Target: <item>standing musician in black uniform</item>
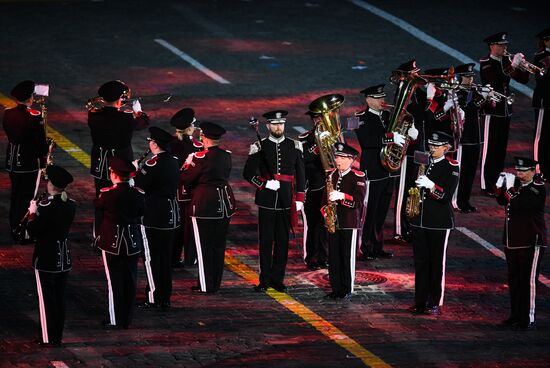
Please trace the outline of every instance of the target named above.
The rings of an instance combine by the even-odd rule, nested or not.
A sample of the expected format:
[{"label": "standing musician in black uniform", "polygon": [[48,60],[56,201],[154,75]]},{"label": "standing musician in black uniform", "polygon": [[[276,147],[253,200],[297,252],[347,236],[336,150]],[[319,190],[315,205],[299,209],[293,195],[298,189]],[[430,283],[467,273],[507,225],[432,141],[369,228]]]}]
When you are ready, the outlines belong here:
[{"label": "standing musician in black uniform", "polygon": [[73,181],[73,177],[64,169],[55,165],[49,165],[46,172],[48,178],[47,187],[48,197],[38,203],[34,199],[30,203],[27,230],[31,236],[36,237],[36,242],[32,260],[36,279],[41,329],[41,339],[40,344],[44,345],[59,346],[62,341],[65,316],[65,291],[68,274],[72,267],[71,256],[68,244],[68,234],[74,218],[76,206],[73,200],[68,199],[64,188]]},{"label": "standing musician in black uniform", "polygon": [[172,246],[176,227],[180,226],[178,205],[176,198],[177,187],[179,182],[179,170],[177,158],[166,151],[174,137],[159,127],[150,127],[149,147],[153,155],[138,172],[134,180],[136,186],[145,191],[145,209],[142,232],[144,249],[144,260],[148,283],[147,292],[147,301],[137,305],[141,308],[170,308],[170,300],[172,289]]},{"label": "standing musician in black uniform", "polygon": [[326,177],[319,153],[319,148],[316,143],[315,134],[318,125],[322,119],[321,115],[309,111],[305,114],[310,116],[313,123],[313,128],[299,136],[303,149],[306,183],[306,192],[303,213],[304,234],[303,241],[303,251],[304,261],[308,270],[313,271],[321,268],[328,269],[328,252],[327,233],[320,210],[323,193],[326,183]]},{"label": "standing musician in black uniform", "polygon": [[131,323],[134,309],[137,284],[137,265],[139,256],[142,250],[141,218],[144,213],[144,192],[140,188],[130,186],[129,179],[135,170],[132,163],[116,156],[109,159],[110,179],[114,186],[107,188],[102,188],[99,197],[94,201],[95,207],[103,210],[104,217],[99,230],[98,248],[102,250],[102,254],[108,288],[109,320],[102,322],[105,328],[122,328],[127,329]]},{"label": "standing musician in black uniform", "polygon": [[[361,149],[360,169],[366,173],[366,195],[364,199],[363,208],[365,212],[362,235],[360,243],[360,257],[364,260],[373,260],[377,258],[391,258],[394,254],[383,250],[384,238],[383,229],[390,204],[394,185],[394,179],[400,172],[391,173],[383,167],[380,160],[380,154],[385,145],[389,143],[394,143],[402,146],[405,142],[406,138],[398,132],[387,132],[389,114],[385,109],[385,99],[384,84],[369,87],[360,91],[364,96],[368,108],[356,114],[360,119],[359,128],[355,130]],[[407,133],[412,140],[417,138],[418,132],[413,123]]]},{"label": "standing musician in black uniform", "polygon": [[334,143],[334,152],[337,169],[332,171],[330,178],[334,190],[328,193],[328,201],[326,190],[324,192],[322,212],[324,217],[326,213],[326,205],[329,200],[336,206],[336,230],[334,234],[329,234],[329,275],[332,292],[324,297],[334,299],[338,298],[350,300],[354,287],[356,248],[358,240],[357,235],[361,225],[361,212],[366,188],[364,171],[352,170],[351,166],[358,154],[357,150],[343,143]]},{"label": "standing musician in black uniform", "polygon": [[196,289],[201,292],[215,293],[219,290],[223,276],[226,241],[226,237],[231,216],[235,213],[236,205],[235,200],[231,187],[228,182],[232,166],[231,159],[231,152],[219,147],[221,136],[226,133],[224,128],[214,123],[204,122],[200,124],[205,150],[191,154],[184,165],[184,170],[180,176],[180,183],[191,189],[192,197],[190,206],[192,224],[197,251],[197,257],[199,269],[199,285]]},{"label": "standing musician in black uniform", "polygon": [[455,67],[455,72],[460,81],[460,89],[457,91],[458,103],[460,107],[464,112],[464,121],[462,134],[456,157],[460,164],[460,176],[456,199],[453,197],[453,207],[457,208],[463,213],[477,212],[477,208],[471,205],[470,200],[474,180],[478,166],[480,154],[480,148],[483,143],[483,131],[480,122],[480,109],[487,101],[488,93],[484,91],[479,92],[471,88],[475,75],[473,62]]},{"label": "standing musician in black uniform", "polygon": [[[503,99],[493,107],[488,105],[484,109],[484,143],[482,152],[481,171],[481,188],[488,196],[494,196],[494,187],[500,173],[503,169],[507,148],[512,110],[512,106]],[[483,39],[489,45],[490,53],[486,58],[480,60],[480,70],[481,80],[483,85],[489,84],[497,92],[510,97],[509,83],[512,78],[521,83],[527,83],[529,76],[528,72],[520,70],[519,66],[524,58],[523,54],[517,53],[512,58],[506,53],[508,41],[506,32],[501,32]]]},{"label": "standing musician in black uniform", "polygon": [[266,125],[270,136],[257,141],[250,146],[249,155],[243,170],[243,177],[257,188],[255,202],[258,207],[259,215],[260,279],[259,284],[254,287],[254,291],[264,291],[271,286],[276,290],[282,292],[286,291],[284,279],[288,255],[289,233],[291,225],[291,214],[294,210],[299,211],[303,208],[305,181],[305,174],[301,142],[285,137],[284,133],[287,111],[281,110],[275,110],[262,115],[268,120]]},{"label": "standing musician in black uniform", "polygon": [[534,142],[534,159],[538,161],[537,172],[541,172],[545,178],[550,178],[550,27],[536,34],[540,41],[541,48],[535,55],[533,63],[546,72],[541,77],[540,73],[535,74],[536,80],[536,85],[534,90],[532,104],[535,109],[535,116],[536,126]]},{"label": "standing musician in black uniform", "polygon": [[35,86],[33,81],[27,80],[19,83],[12,89],[11,94],[17,101],[17,106],[6,110],[3,119],[3,126],[9,142],[6,152],[6,169],[9,173],[11,188],[9,218],[12,234],[24,216],[28,206],[29,201],[35,197],[40,183],[41,169],[45,164],[45,159],[48,149],[43,119],[40,112],[31,108],[34,99],[33,95]]},{"label": "standing musician in black uniform", "polygon": [[531,330],[535,328],[535,308],[536,290],[543,256],[546,245],[546,226],[544,218],[546,193],[544,183],[535,173],[536,161],[529,158],[515,157],[516,176],[511,173],[502,173],[496,183],[497,202],[506,206],[506,214],[503,238],[508,269],[508,281],[511,303],[511,309],[509,318],[503,321],[503,325],[512,327],[521,330]]},{"label": "standing musician in black uniform", "polygon": [[[140,130],[146,128],[149,124],[149,117],[141,111],[141,105],[137,99],[132,104],[132,111],[122,111],[121,107],[129,96],[130,91],[128,86],[123,82],[117,80],[104,83],[98,90],[98,95],[104,100],[104,106],[99,108],[91,108],[88,113],[88,123],[93,143],[91,155],[91,163],[90,172],[94,179],[97,199],[101,189],[112,185],[108,168],[108,158],[118,156],[127,161],[133,161],[133,151],[131,143],[134,130]],[[96,208],[94,227],[94,239],[97,235],[102,217],[101,211]]]},{"label": "standing musician in black uniform", "polygon": [[[177,197],[180,213],[181,225],[176,231],[174,239],[172,259],[173,266],[177,268],[185,266],[193,266],[196,262],[196,250],[193,238],[193,233],[190,215],[191,209],[190,205],[191,197],[190,191],[180,182],[178,188]],[[184,162],[190,154],[203,150],[203,143],[195,139],[193,136],[196,120],[194,111],[190,108],[183,108],[176,113],[170,120],[170,124],[176,128],[175,138],[171,143],[171,153],[178,159],[180,170],[184,170],[182,166]]]},{"label": "standing musician in black uniform", "polygon": [[425,174],[418,177],[416,184],[420,189],[420,195],[419,214],[410,220],[413,231],[413,249],[415,269],[415,304],[409,309],[416,314],[426,313],[439,316],[444,297],[446,253],[450,232],[454,227],[454,221],[451,200],[459,179],[459,171],[458,162],[445,157],[445,153],[450,150],[454,142],[454,137],[443,132],[432,132],[427,141],[430,151],[430,161],[426,169]]}]

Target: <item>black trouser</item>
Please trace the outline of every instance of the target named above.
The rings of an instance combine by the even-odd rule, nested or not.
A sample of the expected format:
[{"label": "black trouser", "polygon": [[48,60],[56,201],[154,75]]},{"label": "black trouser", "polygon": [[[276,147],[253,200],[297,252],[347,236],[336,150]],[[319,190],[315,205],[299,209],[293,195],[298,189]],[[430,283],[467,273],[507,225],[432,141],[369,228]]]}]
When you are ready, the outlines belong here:
[{"label": "black trouser", "polygon": [[510,125],[510,117],[502,117],[486,115],[484,118],[485,123],[484,128],[484,144],[482,153],[481,172],[481,188],[489,191],[493,191],[497,180],[504,167],[504,163],[506,155]]},{"label": "black trouser", "polygon": [[272,210],[259,207],[259,236],[260,270],[260,277],[259,279],[261,284],[282,284],[284,280],[288,254],[290,210]]},{"label": "black trouser", "polygon": [[[95,215],[93,229],[94,233],[93,234],[94,238],[99,235],[100,226],[103,219],[103,210],[95,207]],[[99,179],[94,177],[94,180],[96,197],[98,199],[101,189],[112,186],[114,184],[108,179]]]},{"label": "black trouser", "polygon": [[408,192],[409,188],[413,187],[417,178],[418,170],[418,165],[414,163],[414,159],[411,155],[406,157],[402,164],[399,178],[396,181],[395,211],[395,229],[394,227],[395,236],[400,236],[407,237],[411,232],[411,228],[406,213],[406,204],[408,196]]},{"label": "black trouser", "polygon": [[220,289],[224,268],[224,263],[226,244],[226,239],[230,218],[212,219],[203,219],[192,217],[191,219],[196,242],[198,266],[199,270],[198,277],[201,291],[211,293],[216,292]]},{"label": "black trouser", "polygon": [[329,250],[329,274],[330,284],[334,293],[342,296],[349,293],[353,292],[354,281],[355,277],[355,257],[357,242],[357,229],[349,229],[345,230],[338,230],[333,234],[328,234]]},{"label": "black trouser", "polygon": [[309,263],[314,262],[323,263],[327,262],[327,255],[328,251],[327,242],[327,233],[323,217],[320,210],[324,191],[323,189],[313,191],[307,190],[306,199],[304,205],[304,209],[305,217],[304,226],[307,226],[307,231],[305,231],[304,242],[304,262]]},{"label": "black trouser", "polygon": [[143,234],[144,252],[144,260],[148,283],[147,290],[148,301],[155,304],[162,303],[169,303],[172,290],[172,247],[175,229],[154,229],[145,227],[145,234]]},{"label": "black trouser", "polygon": [[389,209],[392,196],[394,183],[394,178],[389,177],[384,179],[375,181],[367,181],[367,206],[362,210],[366,210],[366,216],[363,225],[361,247],[361,254],[365,255],[371,253],[377,253],[383,251],[384,241],[384,237],[383,230],[388,210]]},{"label": "black trouser", "polygon": [[460,177],[457,192],[457,205],[459,209],[464,209],[470,205],[469,201],[471,197],[472,188],[478,166],[480,150],[480,145],[476,144],[466,144],[460,146]]},{"label": "black trouser", "polygon": [[538,171],[542,172],[547,179],[550,178],[550,109],[535,108],[535,121],[537,122],[535,131],[534,144],[534,159],[539,162]]},{"label": "black trouser", "polygon": [[511,305],[511,309],[510,318],[514,319],[522,324],[527,324],[535,321],[535,304],[537,283],[540,270],[540,266],[544,252],[544,248],[538,247],[514,249],[505,248],[506,259],[508,268],[508,281]]},{"label": "black trouser", "polygon": [[450,229],[442,229],[440,230],[428,229],[413,226],[413,251],[415,270],[415,305],[439,306],[443,305],[445,282],[445,275],[446,253]]},{"label": "black trouser", "polygon": [[183,259],[185,265],[190,266],[194,265],[197,257],[196,254],[196,247],[194,242],[193,229],[191,221],[192,207],[189,201],[178,201],[179,206],[181,225],[175,231],[172,259],[174,263],[178,262]]},{"label": "black trouser", "polygon": [[109,315],[111,325],[118,325],[127,328],[130,324],[132,320],[134,309],[137,284],[137,266],[139,254],[133,256],[121,255],[114,255],[103,251],[103,258],[108,289]]},{"label": "black trouser", "polygon": [[42,342],[47,343],[61,343],[63,335],[63,331],[65,318],[65,297],[64,297],[67,281],[68,272],[62,272],[54,273],[35,270],[39,308],[39,317],[41,326],[42,338]]},{"label": "black trouser", "polygon": [[10,205],[9,214],[10,227],[12,231],[17,227],[25,215],[29,207],[30,202],[35,196],[39,183],[39,179],[40,171],[25,173],[18,173],[10,172],[9,175],[11,183]]}]

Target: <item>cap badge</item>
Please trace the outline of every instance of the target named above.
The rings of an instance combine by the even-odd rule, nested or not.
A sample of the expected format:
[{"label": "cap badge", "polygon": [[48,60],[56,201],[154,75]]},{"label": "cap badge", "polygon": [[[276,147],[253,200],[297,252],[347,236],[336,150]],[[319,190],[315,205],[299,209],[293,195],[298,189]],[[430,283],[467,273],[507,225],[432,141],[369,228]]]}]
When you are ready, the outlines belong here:
[{"label": "cap badge", "polygon": [[435,132],[432,136],[432,137],[434,140],[438,140],[439,138],[438,134],[436,133]]},{"label": "cap badge", "polygon": [[522,159],[518,159],[518,163],[519,165],[523,165],[524,163]]},{"label": "cap badge", "polygon": [[277,119],[280,119],[282,116],[283,115],[279,112],[278,112],[275,114]]},{"label": "cap badge", "polygon": [[341,144],[338,145],[338,150],[341,151],[343,150],[343,145]]}]

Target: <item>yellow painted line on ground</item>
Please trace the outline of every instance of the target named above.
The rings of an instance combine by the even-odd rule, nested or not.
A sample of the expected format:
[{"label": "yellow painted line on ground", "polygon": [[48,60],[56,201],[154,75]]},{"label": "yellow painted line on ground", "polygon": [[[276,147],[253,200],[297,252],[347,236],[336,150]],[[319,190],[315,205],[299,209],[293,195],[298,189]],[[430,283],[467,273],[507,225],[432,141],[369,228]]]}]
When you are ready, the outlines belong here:
[{"label": "yellow painted line on ground", "polygon": [[[304,305],[300,303],[289,295],[285,293],[278,292],[270,288],[266,292],[267,295],[301,318],[331,340],[342,347],[361,360],[368,366],[373,367],[391,367],[386,363],[378,357],[366,349],[339,329],[308,308]],[[258,279],[258,275],[249,267],[241,262],[234,256],[226,254],[225,261],[226,266],[233,272],[237,274],[252,284],[256,283]]]},{"label": "yellow painted line on ground", "polygon": [[[287,294],[278,292],[272,289],[268,289],[265,293],[290,311],[301,318],[331,340],[342,347],[361,360],[368,366],[378,368],[392,367],[378,357],[366,349],[339,329],[305,306]],[[90,157],[77,146],[61,134],[48,125],[48,135],[52,137],[57,143],[62,148],[86,167],[90,168]],[[258,275],[249,267],[241,262],[235,257],[231,255],[226,255],[225,260],[225,264],[230,270],[243,278],[252,284],[256,283],[258,279]],[[0,93],[0,104],[6,107],[13,107],[16,103]]]},{"label": "yellow painted line on ground", "polygon": [[[75,144],[60,133],[56,130],[52,128],[50,124],[48,124],[47,129],[47,136],[55,140],[57,146],[65,151],[83,165],[89,169],[91,165],[91,160],[90,155],[86,153]],[[0,93],[0,105],[2,105],[6,108],[10,108],[16,106],[16,102],[11,99]]]}]

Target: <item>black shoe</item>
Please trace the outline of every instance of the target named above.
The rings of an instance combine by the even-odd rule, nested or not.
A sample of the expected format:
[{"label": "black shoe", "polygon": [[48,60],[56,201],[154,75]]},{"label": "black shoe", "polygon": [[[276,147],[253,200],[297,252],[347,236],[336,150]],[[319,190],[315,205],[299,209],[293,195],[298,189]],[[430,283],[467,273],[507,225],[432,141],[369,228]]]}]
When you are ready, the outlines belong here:
[{"label": "black shoe", "polygon": [[307,263],[307,265],[306,265],[308,270],[310,271],[314,271],[319,269],[320,268],[319,265],[315,262],[309,262],[311,263]]},{"label": "black shoe", "polygon": [[101,326],[105,329],[118,329],[121,327],[115,324],[111,324],[110,321],[106,320],[104,320],[101,322]]},{"label": "black shoe", "polygon": [[160,308],[163,309],[170,309],[171,307],[171,303],[169,302],[164,302],[160,303]]},{"label": "black shoe", "polygon": [[494,191],[485,189],[483,191],[482,189],[482,194],[486,196],[494,198],[496,197],[496,193]]},{"label": "black shoe", "polygon": [[392,252],[388,252],[381,250],[376,252],[373,254],[377,257],[375,258],[380,258],[389,259],[393,257],[393,253]]},{"label": "black shoe", "polygon": [[416,315],[425,313],[426,308],[424,304],[415,304],[408,308],[409,313],[410,312]]},{"label": "black shoe", "polygon": [[49,348],[54,348],[63,346],[61,341],[53,340],[49,342],[46,343],[41,340],[36,340],[33,342],[37,343],[40,347]]},{"label": "black shoe", "polygon": [[179,261],[173,263],[173,268],[184,268],[184,264],[181,260],[177,260]]},{"label": "black shoe", "polygon": [[320,262],[318,262],[318,265],[320,269],[328,269],[329,267],[328,262],[324,261]]},{"label": "black shoe", "polygon": [[515,326],[515,330],[520,331],[531,331],[536,330],[536,323],[534,322],[529,322],[527,323],[520,323]]},{"label": "black shoe", "polygon": [[518,319],[513,317],[509,317],[508,319],[502,321],[501,324],[502,326],[507,327],[514,327],[519,324],[519,320]]},{"label": "black shoe", "polygon": [[191,291],[196,292],[202,292],[201,287],[196,285],[194,287],[193,285],[190,289]]},{"label": "black shoe", "polygon": [[441,308],[438,306],[427,306],[424,312],[424,314],[435,316],[437,316],[441,315]]},{"label": "black shoe", "polygon": [[272,283],[270,286],[277,291],[283,293],[287,291],[287,287],[282,283]]},{"label": "black shoe", "polygon": [[348,293],[340,293],[338,296],[338,298],[344,300],[348,301],[351,300],[352,296],[352,293],[350,292]]},{"label": "black shoe", "polygon": [[366,261],[371,261],[376,259],[377,258],[375,254],[372,252],[368,252],[364,254],[361,254],[358,258],[359,260]]},{"label": "black shoe", "polygon": [[267,284],[263,284],[261,283],[259,284],[254,286],[253,289],[256,292],[263,292],[267,290],[269,286]]},{"label": "black shoe", "polygon": [[155,303],[151,303],[146,301],[147,302],[138,303],[136,304],[137,308],[144,309],[151,309],[158,308],[159,306],[159,305]]},{"label": "black shoe", "polygon": [[337,293],[333,291],[334,292],[331,292],[327,294],[322,298],[326,299],[336,299],[338,297],[338,293]]},{"label": "black shoe", "polygon": [[21,239],[19,242],[20,245],[25,245],[34,244],[36,241],[36,239],[32,238],[27,238],[25,239]]}]

